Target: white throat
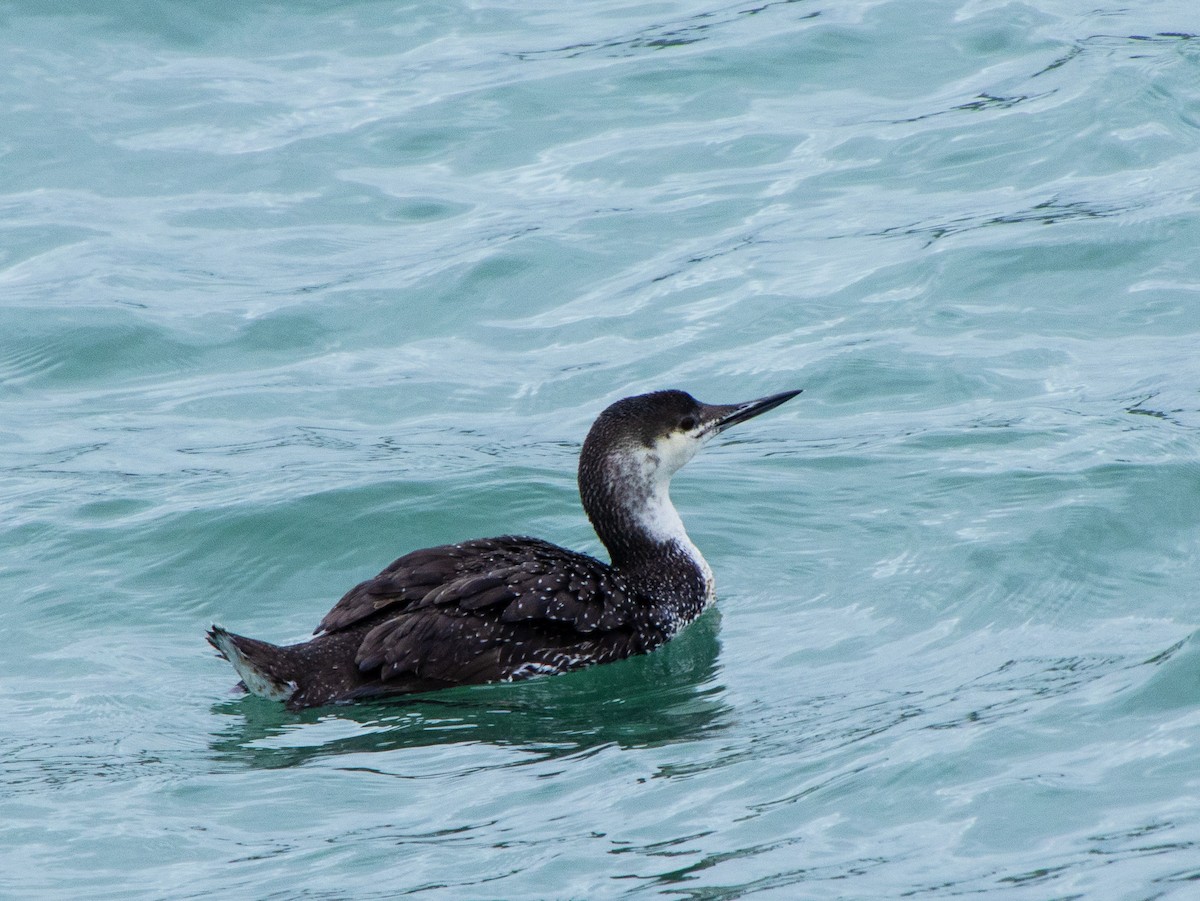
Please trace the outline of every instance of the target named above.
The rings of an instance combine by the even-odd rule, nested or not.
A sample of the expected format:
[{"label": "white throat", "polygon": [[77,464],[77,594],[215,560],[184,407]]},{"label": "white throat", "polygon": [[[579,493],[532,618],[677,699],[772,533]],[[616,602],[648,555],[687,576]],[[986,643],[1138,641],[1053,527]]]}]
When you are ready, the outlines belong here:
[{"label": "white throat", "polygon": [[696,565],[703,575],[706,585],[706,606],[715,599],[712,571],[701,553],[687,533],[681,518],[669,495],[671,476],[696,453],[702,442],[685,436],[676,435],[660,440],[654,449],[635,455],[622,455],[619,462],[624,480],[637,485],[639,489],[628,496],[627,514],[647,536],[658,542],[674,544]]},{"label": "white throat", "polygon": [[703,575],[706,586],[706,608],[715,599],[713,574],[707,562],[686,531],[681,519],[669,496],[669,480],[657,484],[639,518],[644,529],[658,541],[674,543],[696,565]]}]

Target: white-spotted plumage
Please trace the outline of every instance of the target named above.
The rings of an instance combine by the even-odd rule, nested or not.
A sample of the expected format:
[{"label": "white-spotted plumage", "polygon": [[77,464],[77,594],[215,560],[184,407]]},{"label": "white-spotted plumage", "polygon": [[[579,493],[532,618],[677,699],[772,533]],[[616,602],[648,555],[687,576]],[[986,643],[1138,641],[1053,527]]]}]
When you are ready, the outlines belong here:
[{"label": "white-spotted plumage", "polygon": [[713,571],[689,536],[669,494],[671,478],[714,434],[785,402],[800,392],[788,392],[743,404],[706,406],[682,391],[663,391],[619,400],[601,413],[586,438],[579,460],[579,487],[584,509],[611,557],[609,564],[534,538],[506,536],[413,551],[347,593],[322,620],[314,640],[282,647],[212,628],[208,641],[233,664],[248,690],[297,708],[476,683],[517,680],[572,670],[654,650],[699,616],[715,599]]}]

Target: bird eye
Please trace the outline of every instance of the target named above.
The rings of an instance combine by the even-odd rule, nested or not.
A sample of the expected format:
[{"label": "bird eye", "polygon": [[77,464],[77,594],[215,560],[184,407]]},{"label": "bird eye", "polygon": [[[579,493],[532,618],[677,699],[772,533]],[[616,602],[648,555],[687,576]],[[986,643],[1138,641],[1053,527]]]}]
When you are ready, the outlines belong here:
[{"label": "bird eye", "polygon": [[696,427],[696,421],[694,417],[690,416],[685,416],[680,423],[680,428],[684,431],[690,431]]}]

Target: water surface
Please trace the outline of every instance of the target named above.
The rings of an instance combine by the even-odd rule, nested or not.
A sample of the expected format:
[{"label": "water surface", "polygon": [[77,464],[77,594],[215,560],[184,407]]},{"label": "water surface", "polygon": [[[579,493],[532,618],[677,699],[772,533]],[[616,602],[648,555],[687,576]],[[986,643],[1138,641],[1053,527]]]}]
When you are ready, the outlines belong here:
[{"label": "water surface", "polygon": [[[0,894],[17,898],[941,898],[1190,898],[1200,874],[1200,256],[1200,18],[1190,3],[800,2],[176,4],[0,4],[6,63],[0,74],[0,591]],[[730,434],[676,478],[675,501],[717,575],[721,607],[658,654],[560,678],[299,714],[231,693],[233,674],[202,642],[210,621],[275,641],[303,639],[341,592],[411,548],[516,530],[600,553],[575,497],[574,461],[590,420],[613,398],[670,385],[717,403],[804,387],[800,399]]]}]

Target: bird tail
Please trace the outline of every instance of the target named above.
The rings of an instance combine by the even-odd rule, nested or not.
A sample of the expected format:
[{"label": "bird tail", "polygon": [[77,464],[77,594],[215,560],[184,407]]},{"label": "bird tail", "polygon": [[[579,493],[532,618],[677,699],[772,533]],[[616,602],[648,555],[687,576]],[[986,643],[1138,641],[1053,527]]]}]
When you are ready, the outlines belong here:
[{"label": "bird tail", "polygon": [[297,683],[290,675],[290,660],[286,650],[276,645],[238,635],[214,624],[207,634],[207,640],[236,670],[247,690],[253,694],[276,701],[286,701],[297,691]]}]

